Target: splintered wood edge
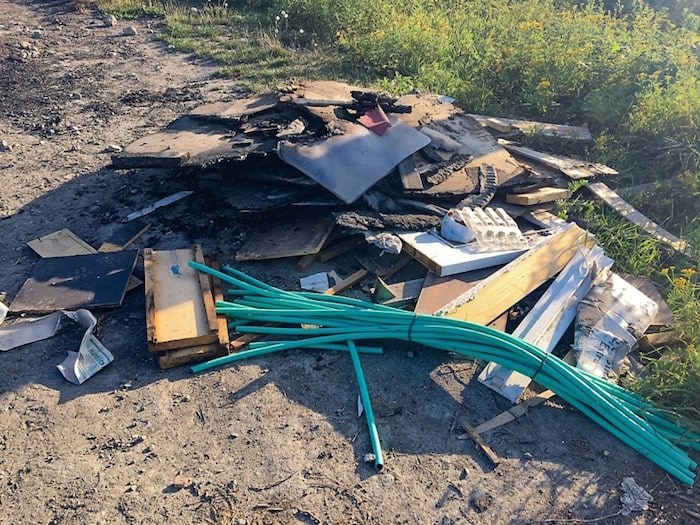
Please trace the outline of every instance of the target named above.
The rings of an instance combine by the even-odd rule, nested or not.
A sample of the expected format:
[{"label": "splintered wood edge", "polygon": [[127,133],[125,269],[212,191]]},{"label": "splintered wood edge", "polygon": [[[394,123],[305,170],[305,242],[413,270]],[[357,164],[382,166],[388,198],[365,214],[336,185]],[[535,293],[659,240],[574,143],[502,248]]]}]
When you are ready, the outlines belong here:
[{"label": "splintered wood edge", "polygon": [[[228,327],[228,319],[226,315],[222,314],[217,314],[218,330],[218,335],[220,344],[225,347],[228,353],[230,350],[230,337]],[[211,278],[214,294],[215,309],[216,307],[216,302],[224,301],[222,281],[212,276]],[[205,260],[208,262],[209,266],[216,270],[220,270],[220,263],[216,258],[210,257],[205,257]]]},{"label": "splintered wood edge", "polygon": [[146,248],[143,253],[144,263],[144,280],[146,311],[146,323],[147,339],[149,346],[156,343],[155,301],[154,278],[153,271],[153,267],[155,255],[151,248]]},{"label": "splintered wood edge", "polygon": [[[211,332],[218,332],[218,320],[216,314],[212,288],[211,283],[207,274],[195,270],[199,279],[208,325]],[[195,245],[195,261],[201,264],[206,264],[203,252],[201,245]]]}]

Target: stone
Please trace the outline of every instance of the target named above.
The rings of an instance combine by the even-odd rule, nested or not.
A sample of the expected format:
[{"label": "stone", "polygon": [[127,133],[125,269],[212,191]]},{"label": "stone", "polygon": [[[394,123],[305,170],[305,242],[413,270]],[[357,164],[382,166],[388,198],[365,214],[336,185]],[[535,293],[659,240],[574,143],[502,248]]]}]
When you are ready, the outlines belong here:
[{"label": "stone", "polygon": [[113,27],[117,24],[117,20],[115,16],[113,15],[106,15],[103,20],[105,28],[106,27]]},{"label": "stone", "polygon": [[368,453],[364,455],[363,461],[366,463],[371,463],[375,462],[376,458],[375,454],[371,453]]},{"label": "stone", "polygon": [[128,27],[124,27],[122,33],[126,36],[134,36],[138,34],[138,33],[137,29],[133,26],[126,26]]},{"label": "stone", "polygon": [[42,36],[42,35],[41,31],[37,30],[36,30],[32,32],[31,37],[33,39],[37,40],[41,38]]},{"label": "stone", "polygon": [[4,140],[0,140],[0,152],[9,152],[12,150],[12,146],[6,141]]},{"label": "stone", "polygon": [[109,144],[105,149],[106,152],[111,153],[116,153],[121,152],[123,148],[120,146],[113,144]]}]

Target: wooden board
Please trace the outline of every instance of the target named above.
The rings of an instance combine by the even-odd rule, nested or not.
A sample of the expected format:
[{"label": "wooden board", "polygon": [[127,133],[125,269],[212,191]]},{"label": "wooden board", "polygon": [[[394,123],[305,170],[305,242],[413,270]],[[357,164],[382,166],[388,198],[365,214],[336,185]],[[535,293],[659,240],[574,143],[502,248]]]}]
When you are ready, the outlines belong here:
[{"label": "wooden board", "polygon": [[622,197],[602,182],[588,183],[585,188],[612,208],[625,218],[656,239],[679,252],[691,257],[695,257],[695,250],[687,242],[672,234],[650,219],[624,200]]},{"label": "wooden board", "polygon": [[283,223],[263,222],[255,231],[252,237],[247,240],[235,256],[235,261],[264,260],[308,255],[318,253],[324,245],[334,226],[333,218],[313,218],[311,219],[299,219],[289,220]]},{"label": "wooden board", "polygon": [[157,354],[157,358],[160,368],[166,369],[208,360],[223,356],[228,354],[228,350],[217,343],[213,344],[203,345],[179,349],[163,351]]},{"label": "wooden board", "polygon": [[488,267],[502,265],[516,258],[526,250],[522,249],[484,252],[470,245],[452,245],[432,232],[410,232],[398,234],[403,243],[403,250],[439,276],[447,276]]},{"label": "wooden board", "polygon": [[603,176],[618,175],[617,171],[604,165],[585,161],[568,157],[546,153],[529,148],[508,143],[503,146],[512,153],[541,163],[552,168],[557,169],[570,178],[575,180],[580,179],[590,179],[599,176]]},{"label": "wooden board", "polygon": [[585,127],[565,125],[499,117],[494,117],[474,114],[470,114],[478,123],[484,127],[490,127],[498,131],[505,132],[510,131],[513,127],[526,134],[537,134],[567,139],[588,141],[592,140],[592,136],[589,130]]},{"label": "wooden board", "polygon": [[[28,242],[27,245],[35,251],[40,257],[45,258],[79,255],[86,255],[98,253],[91,245],[81,239],[68,229],[63,229],[39,238]],[[144,282],[131,274],[127,288],[128,292],[140,286]]]},{"label": "wooden board", "polygon": [[[542,296],[515,329],[513,335],[549,353],[553,351],[555,347],[575,318],[578,307],[589,291],[597,275],[609,269],[614,262],[605,255],[602,248],[596,246],[591,251],[583,249],[575,254],[567,265],[559,274]],[[531,380],[528,376],[491,362],[482,371],[478,377],[479,381],[513,402],[517,402],[530,384]]]},{"label": "wooden board", "polygon": [[112,253],[79,255],[47,258],[39,260],[34,267],[30,277],[24,284],[11,304],[10,311],[15,312],[48,313],[60,310],[73,310],[81,308],[100,308],[121,306],[130,277],[136,263],[138,251],[125,251]]},{"label": "wooden board", "polygon": [[592,237],[574,223],[563,229],[497,271],[467,292],[442,308],[439,313],[449,317],[465,320],[486,325],[500,315],[564,268],[581,247],[592,245]]},{"label": "wooden board", "polygon": [[68,229],[62,229],[38,238],[28,242],[27,245],[41,257],[44,258],[61,257],[77,255],[86,255],[96,253],[95,249]]},{"label": "wooden board", "polygon": [[275,108],[279,102],[279,96],[275,93],[266,93],[256,97],[239,99],[229,102],[219,102],[202,105],[193,109],[188,115],[202,119],[227,120],[239,121],[246,117],[268,110]]},{"label": "wooden board", "polygon": [[165,130],[139,139],[126,146],[122,152],[116,153],[112,156],[113,166],[117,168],[152,167],[174,168],[186,165],[203,166],[216,163],[222,159],[243,160],[250,154],[264,155],[274,151],[277,139],[265,139],[258,137],[240,137],[232,133],[227,126],[215,123],[199,121],[185,115],[174,122]]},{"label": "wooden board", "polygon": [[370,274],[366,269],[361,269],[352,274],[324,292],[322,293],[329,295],[334,295],[350,287],[359,282]]},{"label": "wooden board", "polygon": [[423,190],[424,186],[421,176],[417,169],[414,156],[414,154],[401,161],[398,165],[398,169],[402,184],[404,189],[409,190]]},{"label": "wooden board", "polygon": [[97,251],[105,253],[108,252],[121,251],[126,249],[150,228],[150,224],[144,220],[137,219],[120,226],[105,242],[104,241]]},{"label": "wooden board", "polygon": [[204,302],[199,272],[189,267],[188,262],[195,259],[195,249],[188,249],[161,251],[149,249],[144,250],[147,335],[149,347],[152,351],[172,350],[210,344],[219,342],[217,331],[211,329]]},{"label": "wooden board", "polygon": [[499,267],[495,267],[467,272],[454,275],[447,277],[440,277],[430,270],[425,279],[418,301],[414,310],[416,313],[435,314],[443,307],[469,291],[480,282],[499,269]]},{"label": "wooden board", "polygon": [[552,202],[559,200],[564,200],[570,198],[571,193],[568,189],[547,187],[545,188],[540,188],[533,192],[517,194],[511,194],[506,196],[506,202],[517,205],[530,206],[541,203]]}]

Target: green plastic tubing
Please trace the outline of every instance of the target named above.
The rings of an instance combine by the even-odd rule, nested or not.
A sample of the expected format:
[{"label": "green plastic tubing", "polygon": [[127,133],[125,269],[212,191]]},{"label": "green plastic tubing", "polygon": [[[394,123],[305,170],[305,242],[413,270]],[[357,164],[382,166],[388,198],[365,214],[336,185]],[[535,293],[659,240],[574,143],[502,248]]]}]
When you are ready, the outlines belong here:
[{"label": "green plastic tubing", "polygon": [[[250,357],[297,348],[329,347],[335,349],[340,344],[349,349],[361,341],[397,339],[459,354],[470,358],[492,361],[531,377],[544,387],[549,389],[638,452],[684,483],[693,485],[697,465],[680,446],[700,449],[700,435],[684,428],[674,416],[656,408],[640,397],[613,383],[608,382],[567,364],[555,356],[511,335],[469,322],[448,318],[419,314],[345,297],[302,292],[290,292],[277,289],[228,266],[221,272],[191,261],[193,268],[217,277],[232,286],[234,302],[217,301],[217,312],[229,316],[238,331],[299,338],[292,340],[259,342],[251,349],[215,359],[191,368],[196,372]],[[359,357],[355,348],[353,363],[358,374]]]},{"label": "green plastic tubing", "polygon": [[347,345],[349,350],[359,387],[361,399],[369,430],[370,439],[375,458],[375,467],[379,470],[383,469],[384,463],[383,456],[379,437],[369,393],[356,346],[353,341],[347,341]]}]

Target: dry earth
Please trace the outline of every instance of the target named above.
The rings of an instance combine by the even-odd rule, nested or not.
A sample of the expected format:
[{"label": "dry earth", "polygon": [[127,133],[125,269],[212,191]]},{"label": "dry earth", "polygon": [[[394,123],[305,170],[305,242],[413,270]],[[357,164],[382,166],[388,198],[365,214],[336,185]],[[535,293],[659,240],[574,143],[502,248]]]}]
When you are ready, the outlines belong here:
[{"label": "dry earth", "polygon": [[[655,497],[650,510],[627,517],[613,516],[598,523],[691,523],[699,491],[682,486],[574,410],[555,400],[485,436],[505,461],[494,470],[470,441],[458,440],[460,421],[477,424],[508,408],[508,403],[474,381],[477,365],[423,349],[386,344],[384,356],[363,358],[388,464],[380,474],[362,459],[370,449],[364,418],[357,418],[355,378],[347,355],[322,367],[332,354],[301,351],[259,359],[194,377],[187,368],[161,371],[145,347],[144,294],[139,290],[129,293],[122,308],[98,312],[100,338],[116,357],[114,363],[80,387],[66,382],[54,366],[77,344],[77,334],[68,333],[0,355],[0,523],[220,523],[317,523],[516,524],[551,518],[574,522],[618,513],[620,481],[631,475]],[[110,171],[108,146],[125,144],[164,125],[180,113],[203,102],[235,97],[235,83],[215,79],[213,67],[165,50],[145,23],[137,23],[137,36],[122,36],[123,22],[109,29],[89,13],[77,13],[65,2],[0,2],[0,136],[12,149],[0,153],[0,289],[11,301],[38,258],[24,242],[60,228],[69,228],[96,247],[129,211],[193,184],[185,175],[154,170]],[[254,221],[239,221],[224,204],[226,189],[213,194],[201,193],[151,217],[154,226],[138,247],[177,248],[200,242],[227,263]],[[295,287],[299,275],[290,262],[243,266],[248,271],[279,286]],[[349,259],[333,266],[343,274],[357,269],[357,263]],[[191,480],[183,489],[173,484],[177,476]]]}]

